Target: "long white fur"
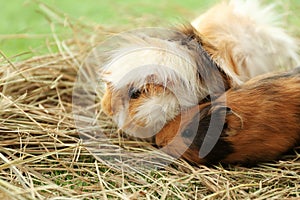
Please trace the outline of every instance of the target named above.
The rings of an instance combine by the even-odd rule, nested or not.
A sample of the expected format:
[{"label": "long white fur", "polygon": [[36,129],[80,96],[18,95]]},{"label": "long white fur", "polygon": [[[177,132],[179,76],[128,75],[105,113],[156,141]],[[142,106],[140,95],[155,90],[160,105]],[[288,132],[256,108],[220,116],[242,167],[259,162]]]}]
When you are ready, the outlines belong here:
[{"label": "long white fur", "polygon": [[112,58],[103,69],[104,71],[109,73],[104,74],[103,79],[113,85],[113,88],[117,90],[125,87],[132,86],[139,88],[143,87],[149,78],[149,75],[155,75],[155,79],[156,83],[169,87],[175,83],[178,89],[178,82],[180,82],[179,88],[182,84],[185,90],[187,89],[193,93],[197,93],[198,87],[198,78],[196,74],[197,67],[193,58],[185,47],[179,44],[165,40],[161,40],[156,38],[147,37],[143,42],[139,43],[134,42],[136,38],[132,35],[130,39],[132,42],[130,46],[119,49],[111,56]]}]

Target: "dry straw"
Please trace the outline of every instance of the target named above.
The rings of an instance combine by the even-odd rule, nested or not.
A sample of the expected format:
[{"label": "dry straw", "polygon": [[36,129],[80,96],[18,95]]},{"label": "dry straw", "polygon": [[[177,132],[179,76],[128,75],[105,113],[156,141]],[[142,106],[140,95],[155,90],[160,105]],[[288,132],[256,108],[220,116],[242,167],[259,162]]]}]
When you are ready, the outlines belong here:
[{"label": "dry straw", "polygon": [[[0,75],[0,199],[114,199],[271,199],[300,198],[300,175],[299,148],[275,162],[266,163],[252,168],[248,168],[237,166],[193,166],[182,160],[178,160],[170,165],[150,170],[132,169],[131,173],[109,166],[96,159],[83,145],[75,125],[72,112],[72,92],[78,69],[83,63],[89,51],[101,41],[108,33],[112,33],[116,29],[107,29],[97,26],[83,24],[75,20],[65,19],[62,14],[56,13],[43,4],[40,5],[45,15],[55,17],[56,27],[60,23],[69,28],[71,39],[61,39],[53,32],[53,44],[48,44],[49,50],[53,45],[58,49],[58,53],[50,53],[44,56],[33,57],[22,62],[14,62],[2,53]],[[106,127],[111,136],[109,140],[113,143],[121,141],[122,145],[135,150],[146,152],[152,149],[151,145],[145,143],[141,144],[129,139],[120,137],[112,123],[104,116],[100,116],[101,124]],[[162,159],[170,159],[165,155],[161,154]]]}]

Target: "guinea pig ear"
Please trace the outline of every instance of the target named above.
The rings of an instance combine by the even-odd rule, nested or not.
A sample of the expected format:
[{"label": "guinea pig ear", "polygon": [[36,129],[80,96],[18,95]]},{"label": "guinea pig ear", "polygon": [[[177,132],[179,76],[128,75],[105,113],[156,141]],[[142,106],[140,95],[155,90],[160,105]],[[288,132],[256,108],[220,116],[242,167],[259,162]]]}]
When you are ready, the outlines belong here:
[{"label": "guinea pig ear", "polygon": [[216,116],[216,119],[224,119],[224,118],[226,119],[228,115],[232,114],[233,112],[231,108],[225,105],[215,105],[217,106],[213,106],[210,111],[211,112],[209,112],[212,117],[212,115]]},{"label": "guinea pig ear", "polygon": [[225,119],[223,128],[222,132],[221,137],[224,137],[233,136],[237,134],[239,130],[243,129],[244,124],[242,116],[240,115],[235,111],[231,108],[227,106],[221,106],[214,111],[219,113],[219,115],[225,115]]},{"label": "guinea pig ear", "polygon": [[231,112],[232,111],[230,107],[226,105],[222,105],[225,103],[220,104],[212,105],[211,111],[218,112],[225,112],[223,111],[227,112]]},{"label": "guinea pig ear", "polygon": [[227,112],[226,119],[227,126],[226,135],[229,136],[235,135],[237,131],[243,129],[244,125],[244,122],[242,116],[238,114],[239,113],[231,109],[230,112]]},{"label": "guinea pig ear", "polygon": [[221,136],[226,136],[231,135],[233,134],[227,134],[230,132],[235,132],[232,130],[239,130],[243,128],[244,124],[242,116],[241,116],[235,111],[231,108],[231,107],[223,105],[225,106],[216,106],[211,112],[211,113],[215,113],[217,115],[217,119],[224,119],[223,133],[225,133]]}]

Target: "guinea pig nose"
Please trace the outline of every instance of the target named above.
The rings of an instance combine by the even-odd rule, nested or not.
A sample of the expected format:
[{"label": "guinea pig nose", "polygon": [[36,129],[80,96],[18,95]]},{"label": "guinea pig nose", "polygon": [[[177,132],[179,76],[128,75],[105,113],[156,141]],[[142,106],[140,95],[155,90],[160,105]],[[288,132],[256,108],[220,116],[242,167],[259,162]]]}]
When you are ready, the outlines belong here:
[{"label": "guinea pig nose", "polygon": [[163,145],[159,144],[153,144],[152,146],[159,149],[163,147]]}]

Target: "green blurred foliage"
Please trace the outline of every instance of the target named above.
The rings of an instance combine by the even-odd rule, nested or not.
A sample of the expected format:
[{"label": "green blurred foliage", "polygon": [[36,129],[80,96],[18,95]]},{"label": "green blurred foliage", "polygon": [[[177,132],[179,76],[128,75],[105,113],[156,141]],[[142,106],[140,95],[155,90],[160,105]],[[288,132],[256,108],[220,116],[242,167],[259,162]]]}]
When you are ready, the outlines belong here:
[{"label": "green blurred foliage", "polygon": [[[114,1],[108,0],[88,0],[82,1],[60,0],[40,0],[44,3],[55,9],[55,12],[62,13],[66,18],[70,17],[79,20],[84,23],[95,23],[110,27],[127,26],[132,28],[136,26],[161,26],[178,22],[187,21],[191,19],[208,8],[218,0],[167,0],[163,1],[153,0],[146,0],[142,1],[136,0],[118,0]],[[63,28],[51,29],[51,22],[45,13],[45,9],[37,0],[0,0],[1,9],[0,16],[0,50],[8,56],[19,54],[34,49],[39,55],[48,49],[38,48],[53,39],[53,33],[60,35],[66,34],[69,32]],[[300,0],[287,0],[282,2],[282,8],[291,12],[293,17],[288,19],[290,23],[296,24],[300,24],[299,14]]]}]

